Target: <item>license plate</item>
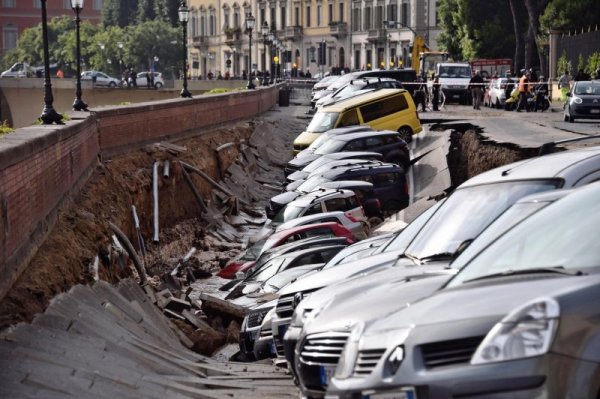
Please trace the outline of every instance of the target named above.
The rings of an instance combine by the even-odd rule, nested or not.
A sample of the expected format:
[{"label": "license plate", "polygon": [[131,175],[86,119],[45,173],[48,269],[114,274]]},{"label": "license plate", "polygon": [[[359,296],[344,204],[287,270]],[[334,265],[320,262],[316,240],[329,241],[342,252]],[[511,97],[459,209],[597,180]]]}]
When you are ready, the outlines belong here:
[{"label": "license plate", "polygon": [[452,98],[460,98],[460,95],[453,95]]},{"label": "license plate", "polygon": [[269,349],[271,354],[277,355],[277,353],[275,345],[272,341],[269,345]]},{"label": "license plate", "polygon": [[590,112],[592,114],[600,114],[600,109],[591,109]]},{"label": "license plate", "polygon": [[321,384],[324,386],[328,386],[334,373],[335,369],[334,367],[330,367],[320,366],[320,376]]},{"label": "license plate", "polygon": [[362,399],[417,399],[416,393],[414,388],[403,388],[400,390],[392,391],[376,393],[367,393],[363,392]]}]

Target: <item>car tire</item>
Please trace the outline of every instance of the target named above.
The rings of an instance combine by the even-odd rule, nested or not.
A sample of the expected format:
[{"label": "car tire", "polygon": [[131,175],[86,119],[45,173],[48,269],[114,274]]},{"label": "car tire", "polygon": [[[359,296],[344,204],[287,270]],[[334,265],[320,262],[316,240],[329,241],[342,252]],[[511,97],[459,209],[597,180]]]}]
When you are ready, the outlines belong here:
[{"label": "car tire", "polygon": [[568,120],[570,123],[574,123],[575,122],[575,118],[571,115],[569,115]]},{"label": "car tire", "polygon": [[117,84],[116,83],[111,81],[108,86],[110,87],[108,88],[113,88],[117,87]]},{"label": "car tire", "polygon": [[162,88],[163,86],[163,84],[159,82],[155,83],[155,88],[158,89]]},{"label": "car tire", "polygon": [[412,133],[413,133],[411,128],[407,126],[403,126],[398,129],[398,133],[399,133],[401,138],[407,143],[411,143],[412,141]]},{"label": "car tire", "polygon": [[382,223],[383,223],[383,219],[379,217],[374,216],[368,218],[369,230],[371,231],[376,227]]},{"label": "car tire", "polygon": [[501,108],[501,104],[498,99],[496,99],[495,106],[496,109],[500,109]]},{"label": "car tire", "polygon": [[570,121],[569,120],[569,118],[567,114],[565,113],[563,117],[563,120],[566,122]]}]

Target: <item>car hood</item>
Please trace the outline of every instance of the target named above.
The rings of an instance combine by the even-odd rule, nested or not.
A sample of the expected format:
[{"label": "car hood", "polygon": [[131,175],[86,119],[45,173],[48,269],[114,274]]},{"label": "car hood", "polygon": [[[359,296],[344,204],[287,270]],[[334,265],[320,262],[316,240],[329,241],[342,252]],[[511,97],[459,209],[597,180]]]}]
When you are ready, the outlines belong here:
[{"label": "car hood", "polygon": [[299,278],[296,282],[288,285],[280,290],[280,295],[285,295],[298,292],[313,291],[332,284],[349,278],[359,274],[370,273],[380,268],[392,265],[404,253],[401,251],[392,251],[385,253],[371,256],[346,263]]},{"label": "car hood", "polygon": [[304,333],[309,334],[327,331],[342,331],[359,322],[367,322],[382,318],[399,310],[414,302],[426,297],[438,290],[452,277],[452,269],[445,269],[443,265],[434,266],[430,265],[406,268],[396,267],[386,271],[374,273],[365,279],[364,283],[338,284],[324,289],[312,294],[298,306],[311,309],[322,303],[328,303],[317,315],[304,325]]},{"label": "car hood", "polygon": [[555,296],[565,292],[572,292],[592,284],[597,284],[599,279],[586,276],[534,275],[530,274],[498,278],[465,284],[459,287],[439,290],[435,294],[428,297],[375,322],[369,327],[369,331],[378,331],[402,328],[417,328],[421,326],[452,323],[467,319],[472,319],[502,318],[517,307],[537,298]]},{"label": "car hood", "polygon": [[312,153],[307,153],[301,156],[302,157],[297,157],[289,161],[288,164],[291,166],[302,169],[314,160],[320,157],[320,155],[310,152]]},{"label": "car hood", "polygon": [[292,191],[288,191],[277,195],[271,198],[270,201],[273,202],[283,205],[285,205],[297,198],[301,195],[301,193]]},{"label": "car hood", "polygon": [[291,181],[305,180],[309,175],[309,172],[307,172],[303,170],[299,170],[287,176],[287,179]]}]

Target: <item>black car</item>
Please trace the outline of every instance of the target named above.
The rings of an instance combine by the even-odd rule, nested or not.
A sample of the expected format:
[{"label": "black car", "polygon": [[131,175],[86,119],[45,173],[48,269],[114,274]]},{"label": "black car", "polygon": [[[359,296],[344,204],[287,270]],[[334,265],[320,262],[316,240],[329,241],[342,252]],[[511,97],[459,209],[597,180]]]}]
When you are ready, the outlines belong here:
[{"label": "black car", "polygon": [[355,151],[367,151],[380,153],[385,161],[399,164],[406,168],[410,167],[410,159],[409,150],[406,142],[401,138],[399,133],[395,131],[386,130],[384,131],[369,131],[335,135],[322,142],[320,146],[315,149],[313,153],[300,157],[294,159],[288,163],[288,170],[298,170],[303,168],[316,159],[321,156],[338,152]]},{"label": "black car", "polygon": [[409,200],[408,185],[403,167],[395,164],[383,163],[381,164],[365,165],[361,165],[329,171],[317,176],[313,176],[297,187],[297,191],[311,191],[324,184],[329,182],[345,180],[358,180],[368,182],[373,184],[373,196],[378,199],[384,212],[397,211],[408,206]]}]

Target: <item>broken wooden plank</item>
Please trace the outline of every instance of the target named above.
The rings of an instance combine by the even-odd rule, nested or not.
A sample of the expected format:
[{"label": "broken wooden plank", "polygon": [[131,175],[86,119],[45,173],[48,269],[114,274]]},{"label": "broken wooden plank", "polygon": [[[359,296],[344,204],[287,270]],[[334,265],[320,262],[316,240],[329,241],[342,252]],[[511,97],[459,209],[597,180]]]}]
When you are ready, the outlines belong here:
[{"label": "broken wooden plank", "polygon": [[229,302],[204,293],[200,293],[199,298],[202,302],[203,309],[206,313],[206,310],[212,310],[227,314],[239,319],[243,319],[246,315],[246,311],[243,307]]}]

